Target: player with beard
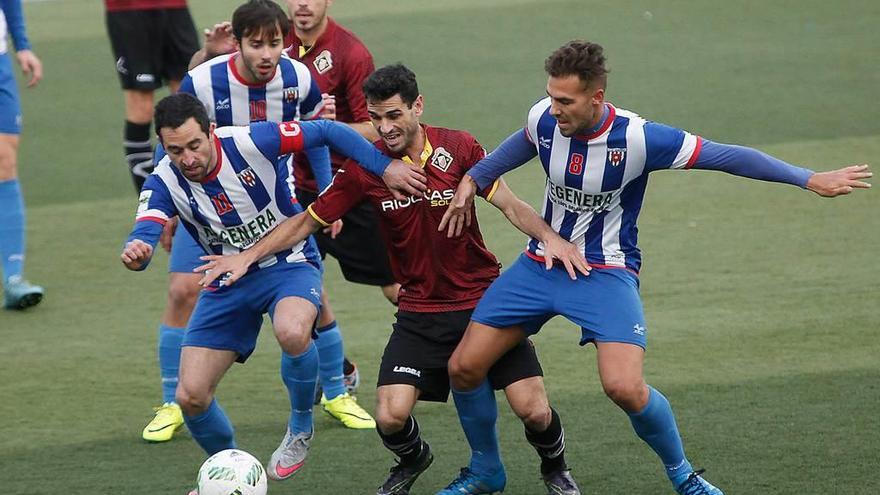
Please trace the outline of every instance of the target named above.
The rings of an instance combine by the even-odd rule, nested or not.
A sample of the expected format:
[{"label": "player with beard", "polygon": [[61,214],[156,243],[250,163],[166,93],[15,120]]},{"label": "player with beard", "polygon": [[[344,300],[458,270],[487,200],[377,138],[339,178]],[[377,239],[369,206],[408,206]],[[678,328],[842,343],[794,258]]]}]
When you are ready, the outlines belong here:
[{"label": "player with beard", "polygon": [[[284,223],[250,250],[228,257],[212,256],[199,270],[209,270],[202,284],[209,284],[220,274],[226,274],[225,283],[232,284],[262,255],[296,244],[342,216],[347,210],[365,199],[378,209],[380,231],[390,249],[388,253],[395,275],[402,284],[396,321],[382,358],[378,382],[376,418],[382,443],[400,459],[378,491],[377,495],[405,494],[434,458],[412,413],[417,401],[447,401],[450,390],[446,362],[462,336],[470,315],[486,288],[499,275],[499,263],[486,248],[477,222],[473,221],[460,239],[450,239],[437,228],[455,188],[468,169],[486,155],[482,146],[467,132],[419,124],[424,105],[413,72],[399,64],[378,69],[364,84],[369,113],[381,138],[375,145],[384,153],[421,166],[427,175],[427,192],[401,200],[395,199],[386,187],[348,162],[335,177],[332,185],[303,213]],[[564,434],[559,415],[549,406],[537,357],[530,341],[524,340],[503,357],[490,373],[489,380],[473,392],[453,397],[472,452],[470,465],[440,494],[479,494],[503,490],[507,478],[499,453],[495,425],[497,412],[493,389],[503,389],[514,412],[522,419],[528,440],[540,455],[543,480],[550,494],[579,494],[579,490],[564,461]],[[586,263],[575,247],[554,233],[529,205],[517,198],[501,180],[483,192],[483,197],[503,212],[518,228],[547,242],[549,266],[554,258],[565,264],[573,278],[576,269],[586,273]],[[462,406],[477,401],[488,406],[472,414],[461,414]]]}]

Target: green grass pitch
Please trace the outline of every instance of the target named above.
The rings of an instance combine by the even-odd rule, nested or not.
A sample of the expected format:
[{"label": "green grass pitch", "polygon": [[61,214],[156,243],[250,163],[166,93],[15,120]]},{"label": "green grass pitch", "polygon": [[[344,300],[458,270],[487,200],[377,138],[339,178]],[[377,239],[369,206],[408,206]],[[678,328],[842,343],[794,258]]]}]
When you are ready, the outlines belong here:
[{"label": "green grass pitch", "polygon": [[[650,333],[646,368],[647,380],[665,393],[675,408],[689,457],[727,494],[875,494],[880,401],[878,246],[880,241],[880,198],[874,190],[828,201],[792,187],[751,182],[721,174],[662,172],[653,175],[641,217],[642,289]],[[371,47],[378,65],[402,60],[417,72],[427,107],[426,122],[470,130],[490,149],[524,122],[526,109],[544,93],[543,60],[552,49],[577,36],[605,44],[611,71],[607,99],[648,118],[688,129],[714,140],[755,146],[791,162],[822,170],[877,160],[880,155],[880,34],[880,3],[861,0],[778,2],[747,0],[522,1],[338,0],[331,11]],[[164,253],[146,273],[127,273],[117,259],[137,206],[121,153],[122,100],[105,31],[101,1],[53,0],[25,4],[31,40],[47,71],[37,90],[22,90],[25,124],[19,167],[28,206],[28,277],[48,288],[44,304],[26,313],[0,312],[0,477],[5,494],[182,494],[192,486],[203,454],[186,433],[161,446],[142,443],[140,433],[160,395],[154,343],[166,284]],[[567,429],[568,460],[585,494],[671,494],[655,454],[635,437],[625,416],[603,396],[597,377],[594,349],[577,347],[578,332],[570,323],[556,318],[535,340],[545,368],[549,394]],[[373,431],[347,431],[317,410],[316,437],[306,470],[294,480],[270,486],[270,493],[372,493],[393,462]],[[248,365],[234,367],[217,392],[235,425],[239,446],[265,461],[282,436],[288,403],[278,373],[278,347],[267,331]],[[326,281],[345,336],[347,352],[362,368],[361,403],[373,410],[375,371],[394,313],[377,290],[345,283],[331,261]],[[467,462],[467,450],[452,405],[422,404],[415,410],[438,459],[414,487],[413,494],[435,493]],[[535,455],[522,437],[522,428],[499,394],[499,428],[511,495],[542,493]],[[506,265],[516,257],[525,240],[490,207],[480,206],[486,242]],[[538,207],[544,181],[534,163],[509,175],[513,190]],[[229,16],[237,0],[191,0],[191,7],[200,29]]]}]

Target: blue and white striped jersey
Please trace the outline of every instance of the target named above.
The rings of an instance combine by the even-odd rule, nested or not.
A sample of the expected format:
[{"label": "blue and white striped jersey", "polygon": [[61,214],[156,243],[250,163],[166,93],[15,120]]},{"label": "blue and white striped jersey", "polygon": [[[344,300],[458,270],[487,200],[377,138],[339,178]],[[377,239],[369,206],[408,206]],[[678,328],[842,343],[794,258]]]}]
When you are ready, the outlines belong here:
[{"label": "blue and white striped jersey", "polygon": [[181,83],[180,91],[194,95],[206,106],[209,116],[218,126],[245,125],[260,121],[283,122],[295,120],[307,120],[317,117],[323,108],[321,90],[314,81],[307,67],[298,61],[282,56],[273,78],[266,83],[257,85],[247,83],[239,74],[234,63],[239,54],[235,52],[213,58],[189,71]]},{"label": "blue and white striped jersey", "polygon": [[[701,149],[701,138],[684,131],[645,120],[636,114],[608,104],[608,117],[595,133],[585,136],[564,137],[559,131],[555,120],[549,113],[550,97],[538,101],[530,110],[525,130],[526,136],[535,146],[547,177],[542,214],[545,221],[564,238],[580,248],[591,265],[603,267],[624,267],[639,272],[641,257],[637,242],[637,220],[646,189],[648,173],[653,170],[690,168],[696,161]],[[543,244],[533,237],[527,244],[527,253],[534,258],[543,258]]]},{"label": "blue and white striped jersey", "polygon": [[[289,169],[278,157],[303,149],[305,141],[301,127],[295,122],[276,123],[262,122],[245,127],[222,127],[214,130],[214,142],[219,162],[212,172],[200,182],[190,181],[175,167],[168,156],[164,157],[146,181],[141,193],[136,219],[139,226],[143,222],[155,222],[163,225],[171,216],[178,215],[184,227],[208,253],[225,255],[238,253],[254,244],[270,232],[282,221],[303,211],[294,200],[287,181]],[[264,258],[257,264],[261,269],[283,261],[294,263],[308,261],[320,266],[319,257],[313,241],[309,238],[292,248]],[[137,238],[138,226],[131,237]]]}]

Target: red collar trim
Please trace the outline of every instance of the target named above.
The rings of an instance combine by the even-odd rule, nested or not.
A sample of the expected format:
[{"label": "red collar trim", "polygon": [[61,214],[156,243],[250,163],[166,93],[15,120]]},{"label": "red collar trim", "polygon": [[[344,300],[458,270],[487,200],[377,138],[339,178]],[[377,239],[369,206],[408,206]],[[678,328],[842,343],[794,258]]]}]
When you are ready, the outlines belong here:
[{"label": "red collar trim", "polygon": [[606,102],[605,104],[609,108],[609,112],[607,117],[605,121],[598,130],[591,134],[585,135],[580,135],[574,137],[579,140],[588,141],[597,138],[606,132],[610,127],[614,121],[616,116],[616,110],[614,106]]},{"label": "red collar trim", "polygon": [[222,156],[222,149],[220,140],[215,136],[211,135],[214,141],[216,152],[217,159],[217,163],[214,169],[199,182],[206,183],[215,180],[219,173],[223,163]]},{"label": "red collar trim", "polygon": [[[231,72],[237,81],[244,85],[248,87],[255,88],[263,88],[267,85],[264,83],[251,83],[245,80],[243,76],[239,73],[235,61],[239,57],[239,53],[235,53],[232,57],[229,58],[228,63]],[[269,81],[273,80],[279,68],[276,65],[275,71]]]}]

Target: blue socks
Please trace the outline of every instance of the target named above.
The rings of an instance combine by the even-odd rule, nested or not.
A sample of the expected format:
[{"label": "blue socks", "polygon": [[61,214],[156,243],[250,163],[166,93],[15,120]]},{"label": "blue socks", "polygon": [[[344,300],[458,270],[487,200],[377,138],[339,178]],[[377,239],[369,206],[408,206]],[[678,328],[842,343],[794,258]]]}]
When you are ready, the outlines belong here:
[{"label": "blue socks", "polygon": [[452,393],[461,424],[472,452],[469,469],[476,474],[488,476],[503,470],[503,466],[500,455],[496,426],[498,412],[494,392],[487,379],[482,384],[472,391],[463,392],[453,389]]},{"label": "blue socks", "polygon": [[2,263],[4,282],[8,281],[11,277],[21,277],[23,271],[25,242],[24,225],[25,221],[23,201],[19,182],[16,178],[11,180],[0,182],[0,256]]},{"label": "blue socks", "polygon": [[231,423],[225,413],[216,400],[213,400],[207,410],[200,415],[191,417],[184,414],[184,419],[192,437],[209,456],[223,450],[236,448],[234,437],[234,430]]},{"label": "blue socks", "polygon": [[292,434],[312,431],[312,408],[318,372],[318,352],[314,343],[310,343],[308,349],[303,353],[297,356],[292,356],[282,351],[281,362],[281,373],[282,379],[287,388],[291,406],[291,412],[288,425]]},{"label": "blue socks", "polygon": [[181,344],[183,340],[184,329],[171,327],[162,324],[159,328],[158,349],[158,354],[162,388],[163,402],[175,402],[175,393],[178,382],[180,360]]},{"label": "blue socks", "polygon": [[637,413],[630,413],[629,417],[636,434],[654,450],[663,462],[667,476],[675,484],[677,480],[683,481],[693,470],[684,453],[682,441],[678,431],[673,413],[668,400],[656,389],[649,387],[649,401],[643,410]]},{"label": "blue socks", "polygon": [[324,395],[330,401],[345,392],[343,366],[344,356],[342,335],[335,320],[329,324],[316,330],[318,335],[315,341],[319,358],[319,376]]}]

